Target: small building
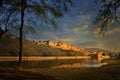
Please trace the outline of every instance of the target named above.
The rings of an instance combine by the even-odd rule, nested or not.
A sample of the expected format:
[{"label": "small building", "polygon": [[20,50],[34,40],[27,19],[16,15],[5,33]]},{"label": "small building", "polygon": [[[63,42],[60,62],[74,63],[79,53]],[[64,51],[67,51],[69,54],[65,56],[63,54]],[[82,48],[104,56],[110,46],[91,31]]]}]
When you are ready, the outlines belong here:
[{"label": "small building", "polygon": [[110,56],[109,55],[105,55],[104,52],[100,52],[100,50],[97,54],[98,58],[98,60],[109,59],[110,59]]}]

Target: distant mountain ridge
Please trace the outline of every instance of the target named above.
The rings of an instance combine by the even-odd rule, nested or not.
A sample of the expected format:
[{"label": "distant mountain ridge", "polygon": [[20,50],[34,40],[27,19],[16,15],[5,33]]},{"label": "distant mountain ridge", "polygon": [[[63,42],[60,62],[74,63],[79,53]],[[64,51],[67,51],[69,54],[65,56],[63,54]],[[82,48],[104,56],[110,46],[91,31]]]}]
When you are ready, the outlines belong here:
[{"label": "distant mountain ridge", "polygon": [[92,55],[92,52],[98,52],[98,51],[106,53],[111,53],[111,51],[98,48],[86,48],[86,50],[88,50]]}]

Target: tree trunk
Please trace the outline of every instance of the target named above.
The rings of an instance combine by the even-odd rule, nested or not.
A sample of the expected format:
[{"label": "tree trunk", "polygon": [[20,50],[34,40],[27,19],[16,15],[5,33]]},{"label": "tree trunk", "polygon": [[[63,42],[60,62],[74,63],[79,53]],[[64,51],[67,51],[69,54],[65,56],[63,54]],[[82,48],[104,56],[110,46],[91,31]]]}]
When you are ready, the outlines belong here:
[{"label": "tree trunk", "polygon": [[1,39],[3,34],[1,32],[0,35],[0,41]]},{"label": "tree trunk", "polygon": [[3,0],[0,0],[0,8],[2,5]]},{"label": "tree trunk", "polygon": [[4,32],[3,31],[1,32],[0,33],[0,41],[2,38],[2,36],[8,31]]},{"label": "tree trunk", "polygon": [[19,58],[18,65],[20,68],[22,60],[23,46],[23,34],[24,20],[24,14],[25,8],[26,0],[22,0],[21,5],[21,27],[19,29],[19,46],[20,44],[19,53]]}]

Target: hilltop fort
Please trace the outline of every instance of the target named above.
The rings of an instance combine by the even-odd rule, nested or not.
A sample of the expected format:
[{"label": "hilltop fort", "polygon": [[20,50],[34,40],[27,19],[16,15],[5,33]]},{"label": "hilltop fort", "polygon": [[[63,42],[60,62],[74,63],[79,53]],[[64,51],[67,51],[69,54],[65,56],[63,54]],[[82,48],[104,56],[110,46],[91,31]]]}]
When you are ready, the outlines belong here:
[{"label": "hilltop fort", "polygon": [[41,41],[37,42],[37,46],[38,45],[42,44],[45,45],[52,47],[59,48],[65,50],[70,50],[80,52],[84,51],[86,49],[78,47],[71,44],[60,42],[61,41],[55,42],[49,40],[47,41]]}]

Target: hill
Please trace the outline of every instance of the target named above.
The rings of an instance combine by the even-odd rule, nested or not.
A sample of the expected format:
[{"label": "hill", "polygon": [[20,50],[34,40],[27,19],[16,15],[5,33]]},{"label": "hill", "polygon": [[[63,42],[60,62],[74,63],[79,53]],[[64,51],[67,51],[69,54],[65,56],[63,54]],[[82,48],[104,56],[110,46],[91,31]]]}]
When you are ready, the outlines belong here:
[{"label": "hill", "polygon": [[105,52],[103,53],[108,54],[112,52],[110,51],[98,48],[87,48],[86,51],[87,49],[90,53],[91,54],[94,52],[99,52],[97,51],[101,52]]},{"label": "hill", "polygon": [[[48,46],[43,44],[39,44],[39,45],[37,44],[38,42],[28,40],[24,40],[23,52],[23,56],[72,56],[78,54],[76,55],[82,55],[86,54],[84,52],[86,51],[81,52],[77,52],[77,53],[75,51],[67,50],[62,49]],[[9,33],[6,33],[2,38],[0,41],[0,56],[18,56],[19,48],[19,41],[17,37]]]}]

